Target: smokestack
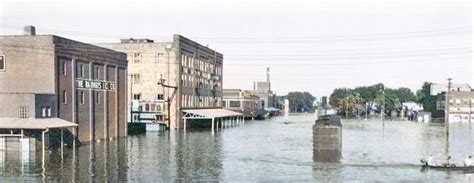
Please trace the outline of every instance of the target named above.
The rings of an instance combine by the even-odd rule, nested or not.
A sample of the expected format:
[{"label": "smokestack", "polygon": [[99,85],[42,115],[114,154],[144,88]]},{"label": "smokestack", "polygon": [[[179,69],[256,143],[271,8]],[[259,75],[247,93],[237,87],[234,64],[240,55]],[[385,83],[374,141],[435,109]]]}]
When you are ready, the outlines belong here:
[{"label": "smokestack", "polygon": [[270,69],[271,68],[267,67],[267,82],[270,82]]},{"label": "smokestack", "polygon": [[28,25],[26,26],[24,26],[24,35],[28,35],[32,36],[36,35],[36,31],[34,26]]}]

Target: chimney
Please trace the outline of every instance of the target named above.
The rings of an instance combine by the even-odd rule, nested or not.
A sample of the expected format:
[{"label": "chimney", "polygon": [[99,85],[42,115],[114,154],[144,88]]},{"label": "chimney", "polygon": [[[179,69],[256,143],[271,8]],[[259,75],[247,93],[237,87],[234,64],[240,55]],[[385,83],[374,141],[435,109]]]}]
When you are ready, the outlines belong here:
[{"label": "chimney", "polygon": [[34,35],[36,35],[36,31],[34,26],[28,25],[26,26],[24,26],[24,35],[36,36]]},{"label": "chimney", "polygon": [[270,82],[270,67],[267,67],[267,82]]}]

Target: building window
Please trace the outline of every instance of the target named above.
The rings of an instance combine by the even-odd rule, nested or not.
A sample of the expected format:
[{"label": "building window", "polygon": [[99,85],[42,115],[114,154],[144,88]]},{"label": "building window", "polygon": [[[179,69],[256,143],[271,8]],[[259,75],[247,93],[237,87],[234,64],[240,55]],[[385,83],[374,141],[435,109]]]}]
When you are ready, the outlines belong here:
[{"label": "building window", "polygon": [[67,94],[66,90],[63,90],[62,97],[62,102],[63,104],[67,104]]},{"label": "building window", "polygon": [[229,101],[229,107],[240,107],[240,101]]},{"label": "building window", "polygon": [[155,117],[156,121],[163,121],[164,120],[164,116],[162,115],[156,115]]},{"label": "building window", "polygon": [[80,97],[80,104],[85,104],[85,93],[82,91],[81,90]]},{"label": "building window", "polygon": [[133,74],[131,75],[132,79],[132,82],[135,83],[140,83],[140,74]]},{"label": "building window", "polygon": [[6,66],[5,57],[4,55],[0,55],[0,71],[5,71]]},{"label": "building window", "polygon": [[133,94],[133,100],[140,100],[141,96],[141,94]]},{"label": "building window", "polygon": [[157,94],[157,100],[164,100],[164,95],[162,94]]},{"label": "building window", "polygon": [[96,67],[95,72],[95,79],[99,79],[100,77],[100,67]]},{"label": "building window", "polygon": [[100,97],[100,92],[97,92],[96,95],[96,104],[99,105],[100,103],[101,98]]},{"label": "building window", "polygon": [[62,64],[62,75],[65,76],[66,76],[67,69],[67,65],[66,61],[63,61]]},{"label": "building window", "polygon": [[29,117],[28,110],[28,106],[20,106],[19,111],[19,117],[22,118],[27,118]]},{"label": "building window", "polygon": [[133,62],[136,63],[140,63],[141,54],[139,52],[135,52],[133,55]]},{"label": "building window", "polygon": [[79,64],[79,77],[82,78],[83,78],[85,74],[83,73],[85,72],[84,69],[84,65],[83,64]]},{"label": "building window", "polygon": [[159,61],[160,57],[161,57],[165,54],[163,53],[158,53],[157,52],[156,57],[155,63],[159,63]]},{"label": "building window", "polygon": [[41,107],[42,111],[42,117],[51,117],[51,107],[47,106],[43,106]]}]

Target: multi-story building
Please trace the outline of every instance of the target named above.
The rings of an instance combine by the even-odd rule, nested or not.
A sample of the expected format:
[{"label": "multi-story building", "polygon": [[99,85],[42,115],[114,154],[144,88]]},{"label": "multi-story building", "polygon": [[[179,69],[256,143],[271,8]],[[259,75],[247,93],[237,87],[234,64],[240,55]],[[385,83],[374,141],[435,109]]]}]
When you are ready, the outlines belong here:
[{"label": "multi-story building", "polygon": [[[127,135],[126,110],[126,103],[127,87],[126,83],[127,69],[127,63],[126,54],[53,35],[36,35],[34,27],[30,26],[26,30],[25,35],[5,36],[0,36],[0,120],[11,120],[14,124],[16,119],[26,119],[33,120],[47,118],[60,119],[78,124],[77,132],[70,132],[76,134],[79,141],[88,141],[105,138],[122,137]],[[42,120],[37,120],[39,124]]]},{"label": "multi-story building", "polygon": [[223,97],[222,106],[226,109],[234,111],[241,113],[247,118],[253,118],[257,117],[257,114],[258,110],[262,109],[261,105],[261,101],[259,97],[254,95],[250,92],[239,89],[224,89],[223,92]]},{"label": "multi-story building", "polygon": [[[130,61],[128,69],[131,78],[129,84],[131,107],[139,111],[134,113],[129,122],[162,122],[170,119],[170,128],[183,128],[183,110],[188,109],[198,109],[221,108],[222,97],[223,55],[205,46],[199,44],[191,40],[179,35],[174,35],[172,42],[157,42],[147,39],[125,39],[118,43],[105,43],[97,45],[118,51],[127,53],[127,56]],[[151,113],[145,119],[140,116],[145,113]],[[167,108],[167,101],[170,101],[170,109]],[[171,86],[166,88],[162,85]],[[168,117],[168,110],[170,114]]]},{"label": "multi-story building", "polygon": [[[470,122],[474,121],[474,117],[473,113],[472,106],[474,102],[474,91],[458,91],[454,90],[454,91],[449,92],[449,111],[448,109],[449,115],[449,122]],[[441,117],[444,117],[445,105],[446,98],[445,97],[446,93],[444,92],[439,94],[437,98],[436,105],[436,110],[443,114]]]},{"label": "multi-story building", "polygon": [[275,94],[271,91],[270,72],[270,68],[267,68],[267,80],[264,82],[256,82],[255,81],[253,90],[249,90],[252,94],[258,96],[262,102],[262,106],[266,109],[275,107]]}]

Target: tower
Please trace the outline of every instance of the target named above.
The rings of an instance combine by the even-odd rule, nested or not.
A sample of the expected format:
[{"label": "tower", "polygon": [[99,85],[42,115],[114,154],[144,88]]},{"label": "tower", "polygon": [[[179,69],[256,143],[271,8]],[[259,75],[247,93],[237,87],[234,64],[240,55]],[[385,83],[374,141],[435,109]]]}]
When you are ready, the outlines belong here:
[{"label": "tower", "polygon": [[270,69],[271,68],[267,67],[267,82],[270,83]]}]

